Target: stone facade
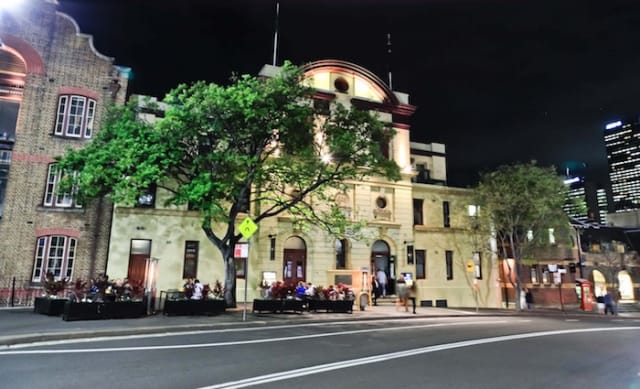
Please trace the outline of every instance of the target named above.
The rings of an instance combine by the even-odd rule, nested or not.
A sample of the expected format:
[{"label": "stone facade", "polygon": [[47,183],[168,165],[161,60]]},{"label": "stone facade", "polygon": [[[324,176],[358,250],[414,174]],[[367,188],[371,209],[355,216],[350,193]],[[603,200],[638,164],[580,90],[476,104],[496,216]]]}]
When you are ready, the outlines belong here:
[{"label": "stone facade", "polygon": [[[474,261],[474,252],[481,251],[470,237],[468,207],[471,202],[471,192],[466,189],[446,187],[445,145],[434,144],[423,145],[410,142],[409,119],[415,108],[409,104],[407,95],[392,91],[377,77],[359,66],[341,61],[319,61],[304,66],[305,82],[317,89],[319,99],[375,109],[382,120],[392,124],[396,134],[389,144],[390,156],[402,169],[402,179],[396,182],[372,178],[362,182],[348,182],[346,192],[339,194],[343,209],[351,215],[354,221],[367,221],[363,240],[347,240],[340,242],[344,260],[339,260],[336,240],[315,227],[301,230],[286,216],[264,219],[250,241],[247,275],[247,297],[249,301],[260,296],[260,284],[263,279],[292,280],[302,279],[324,287],[342,282],[350,285],[358,292],[368,288],[371,275],[378,268],[383,268],[391,280],[409,273],[417,284],[417,299],[426,305],[444,301],[450,306],[465,307],[496,307],[500,304],[496,261],[487,252],[479,255],[474,266],[468,267],[469,261]],[[116,206],[114,211],[107,271],[111,278],[129,278],[136,268],[146,269],[139,261],[145,257],[152,259],[157,270],[156,295],[165,290],[181,288],[185,277],[192,276],[212,285],[218,280],[224,282],[224,269],[221,255],[200,229],[199,213],[182,208],[163,207],[164,193],[158,189],[154,206],[149,208]],[[430,181],[416,180],[417,173],[411,163],[417,163],[431,170]],[[237,278],[236,301],[244,301],[244,280]],[[266,65],[260,75],[268,77],[278,72],[277,68]],[[196,257],[197,271],[187,275],[187,262]],[[484,237],[483,247],[487,247],[488,237]]]},{"label": "stone facade", "polygon": [[[5,108],[17,107],[17,117],[11,118],[4,117],[2,123],[13,123],[2,146],[9,173],[3,183],[4,197],[0,222],[0,281],[14,277],[24,285],[36,285],[48,270],[58,269],[59,277],[82,278],[92,277],[105,270],[111,221],[112,206],[107,200],[99,200],[78,208],[67,200],[58,199],[49,184],[53,178],[48,169],[51,163],[68,148],[80,148],[94,136],[109,104],[122,104],[126,97],[129,69],[114,65],[114,59],[101,54],[94,48],[91,36],[80,33],[78,26],[72,18],[56,10],[57,2],[52,0],[35,0],[21,3],[19,7],[0,11],[0,103]],[[11,115],[12,109],[0,110],[0,115]],[[48,190],[54,197],[47,198],[44,193]]]}]

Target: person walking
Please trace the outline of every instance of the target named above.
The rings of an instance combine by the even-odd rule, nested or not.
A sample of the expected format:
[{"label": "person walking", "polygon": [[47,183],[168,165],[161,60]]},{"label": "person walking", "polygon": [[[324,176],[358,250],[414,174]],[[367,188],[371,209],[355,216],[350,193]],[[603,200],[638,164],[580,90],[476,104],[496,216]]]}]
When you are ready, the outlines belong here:
[{"label": "person walking", "polygon": [[385,297],[386,295],[387,276],[384,270],[380,269],[379,269],[376,274],[377,280],[379,284],[379,286],[382,292],[382,296]]},{"label": "person walking", "polygon": [[374,307],[375,306],[377,306],[377,299],[380,297],[381,291],[380,285],[375,275],[374,274],[371,278],[372,299]]},{"label": "person walking", "polygon": [[417,289],[416,282],[412,281],[408,287],[408,291],[409,299],[411,300],[412,304],[412,313],[416,315],[416,301]]},{"label": "person walking", "polygon": [[613,315],[615,315],[614,304],[614,300],[611,291],[607,291],[607,292],[604,297],[604,305],[605,303],[604,313],[606,316],[609,312]]},{"label": "person walking", "polygon": [[396,282],[396,293],[398,297],[397,304],[398,308],[404,307],[406,312],[408,312],[408,304],[409,292],[408,287],[405,280],[403,276],[400,276]]},{"label": "person walking", "polygon": [[528,311],[533,309],[533,298],[532,293],[530,289],[526,288],[525,291],[525,299]]}]

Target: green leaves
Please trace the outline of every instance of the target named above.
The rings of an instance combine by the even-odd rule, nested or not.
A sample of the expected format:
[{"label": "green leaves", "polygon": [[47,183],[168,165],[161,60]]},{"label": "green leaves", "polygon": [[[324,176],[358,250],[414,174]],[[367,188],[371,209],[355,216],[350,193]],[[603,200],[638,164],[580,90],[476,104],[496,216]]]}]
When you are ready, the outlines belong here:
[{"label": "green leaves", "polygon": [[160,108],[147,101],[143,110],[134,101],[123,107],[113,107],[90,145],[80,150],[70,150],[57,161],[66,174],[65,188],[78,188],[80,196],[87,199],[107,195],[117,202],[131,205],[152,185],[166,192],[166,203],[181,206],[189,204],[190,209],[200,211],[203,232],[220,251],[227,267],[228,302],[233,298],[232,246],[241,238],[234,224],[241,213],[249,212],[256,223],[266,218],[286,214],[301,224],[312,224],[335,235],[355,237],[362,223],[348,219],[335,203],[336,193],[343,189],[345,182],[376,176],[396,180],[400,178],[398,166],[384,155],[384,146],[395,135],[369,112],[333,104],[329,110],[313,107],[314,90],[304,85],[301,70],[287,62],[275,77],[267,78],[245,76],[235,77],[230,85],[224,86],[202,82],[179,86],[170,92],[163,101],[163,115],[150,119],[147,110],[159,112]]},{"label": "green leaves", "polygon": [[528,164],[517,164],[502,166],[495,171],[483,174],[479,184],[475,191],[476,203],[480,205],[480,214],[488,224],[492,225],[497,236],[503,247],[508,246],[511,250],[509,254],[514,258],[519,259],[530,253],[533,248],[549,244],[549,229],[553,229],[554,233],[559,239],[567,236],[568,228],[568,219],[562,208],[565,200],[567,189],[561,177],[557,175],[552,167],[546,168],[538,166],[533,162]]}]

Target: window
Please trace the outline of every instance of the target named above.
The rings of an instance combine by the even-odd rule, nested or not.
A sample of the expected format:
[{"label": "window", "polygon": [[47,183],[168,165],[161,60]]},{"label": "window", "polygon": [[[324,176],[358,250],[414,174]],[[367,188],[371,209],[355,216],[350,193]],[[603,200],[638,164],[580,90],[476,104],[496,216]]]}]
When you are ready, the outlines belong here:
[{"label": "window", "polygon": [[416,279],[425,279],[426,277],[426,251],[424,250],[415,250],[416,273]]},{"label": "window", "polygon": [[48,170],[47,179],[44,198],[43,205],[47,207],[81,207],[82,205],[77,203],[74,198],[75,189],[72,192],[58,193],[59,183],[63,177],[62,172],[58,171],[55,164],[50,164]]},{"label": "window", "polygon": [[535,284],[539,284],[538,272],[538,268],[537,265],[532,265],[530,269],[530,273],[531,283]]},{"label": "window", "polygon": [[423,199],[413,199],[413,224],[416,225],[423,225]]},{"label": "window", "polygon": [[53,273],[55,279],[71,278],[73,274],[73,269],[76,252],[77,239],[66,236],[44,236],[38,238],[36,244],[36,251],[33,275],[33,281],[41,282],[47,272]]},{"label": "window", "polygon": [[336,240],[335,244],[336,250],[336,269],[345,269],[346,267],[346,253],[347,241],[344,239],[340,240]]},{"label": "window", "polygon": [[199,250],[199,241],[185,241],[185,246],[183,272],[182,279],[193,278],[197,278],[197,273]]},{"label": "window", "polygon": [[91,138],[93,131],[94,120],[96,107],[96,101],[87,97],[78,95],[61,95],[59,98],[54,134],[58,136],[81,138]]},{"label": "window", "polygon": [[443,207],[443,223],[444,227],[449,228],[450,226],[450,205],[448,201],[443,201],[442,205]]},{"label": "window", "polygon": [[446,269],[446,279],[448,280],[452,280],[453,278],[453,251],[447,250],[445,251]]},{"label": "window", "polygon": [[414,264],[415,261],[414,256],[414,246],[412,245],[407,245],[407,250],[406,254],[407,260],[407,264],[411,265]]},{"label": "window", "polygon": [[549,269],[545,267],[543,270],[542,275],[542,283],[545,284],[550,284],[551,282]]},{"label": "window", "polygon": [[479,252],[474,252],[473,255],[474,271],[474,275],[475,279],[482,279],[482,266],[481,253]]}]

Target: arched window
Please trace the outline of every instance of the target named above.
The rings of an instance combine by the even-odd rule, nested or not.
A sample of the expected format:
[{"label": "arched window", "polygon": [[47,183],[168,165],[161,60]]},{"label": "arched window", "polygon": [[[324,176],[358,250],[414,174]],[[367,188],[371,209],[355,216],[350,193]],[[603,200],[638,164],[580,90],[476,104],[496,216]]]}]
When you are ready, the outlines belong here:
[{"label": "arched window", "polygon": [[335,243],[336,253],[336,263],[335,265],[336,269],[346,269],[346,257],[347,245],[348,243],[346,239],[336,239]]},{"label": "arched window", "polygon": [[40,236],[36,242],[36,250],[33,275],[33,281],[38,282],[42,281],[45,275],[49,272],[53,274],[55,279],[70,278],[72,277],[77,245],[77,239],[68,236],[58,235]]}]

